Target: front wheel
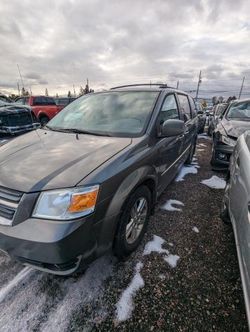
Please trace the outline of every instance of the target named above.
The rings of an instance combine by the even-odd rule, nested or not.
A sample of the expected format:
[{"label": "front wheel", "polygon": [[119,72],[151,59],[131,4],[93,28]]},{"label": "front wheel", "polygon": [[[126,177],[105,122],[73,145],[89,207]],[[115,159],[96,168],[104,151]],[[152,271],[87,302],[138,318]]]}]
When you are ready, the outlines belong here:
[{"label": "front wheel", "polygon": [[133,252],[139,245],[143,237],[146,230],[149,219],[151,207],[151,202],[152,202],[150,190],[145,186],[141,186],[133,193],[131,195],[125,205],[119,221],[118,227],[115,238],[114,243],[114,253],[119,259],[123,259]]}]

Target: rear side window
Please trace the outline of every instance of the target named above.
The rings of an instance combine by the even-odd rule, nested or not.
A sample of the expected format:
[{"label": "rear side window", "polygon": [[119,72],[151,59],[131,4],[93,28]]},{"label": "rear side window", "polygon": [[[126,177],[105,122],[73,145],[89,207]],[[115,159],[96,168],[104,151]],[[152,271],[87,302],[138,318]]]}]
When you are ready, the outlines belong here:
[{"label": "rear side window", "polygon": [[196,117],[197,115],[197,109],[194,101],[192,97],[189,96],[189,100],[191,109],[192,118]]},{"label": "rear side window", "polygon": [[55,100],[54,102],[53,98],[47,97],[36,97],[34,100],[34,105],[55,105]]},{"label": "rear side window", "polygon": [[189,103],[188,98],[186,95],[182,95],[178,94],[179,101],[180,105],[181,112],[183,113],[184,117],[184,121],[186,122],[190,120],[191,118],[191,112]]},{"label": "rear side window", "polygon": [[23,105],[24,103],[24,98],[20,98],[16,100],[16,103],[21,104]]},{"label": "rear side window", "polygon": [[179,119],[179,114],[175,96],[172,94],[166,97],[164,101],[159,115],[159,119],[160,123],[162,123],[169,119]]}]

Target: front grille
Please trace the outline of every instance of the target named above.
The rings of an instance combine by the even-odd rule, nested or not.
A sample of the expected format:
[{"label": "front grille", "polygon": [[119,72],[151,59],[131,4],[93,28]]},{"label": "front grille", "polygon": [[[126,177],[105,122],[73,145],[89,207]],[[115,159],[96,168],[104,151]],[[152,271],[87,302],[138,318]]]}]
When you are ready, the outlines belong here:
[{"label": "front grille", "polygon": [[29,125],[33,123],[33,120],[30,114],[26,112],[21,113],[21,112],[19,113],[15,113],[6,115],[2,115],[0,119],[1,125],[4,126],[14,127],[18,126]]},{"label": "front grille", "polygon": [[23,193],[21,192],[10,189],[4,188],[5,187],[0,187],[0,224],[5,225],[12,225],[15,213],[18,207],[18,205],[22,197]]}]

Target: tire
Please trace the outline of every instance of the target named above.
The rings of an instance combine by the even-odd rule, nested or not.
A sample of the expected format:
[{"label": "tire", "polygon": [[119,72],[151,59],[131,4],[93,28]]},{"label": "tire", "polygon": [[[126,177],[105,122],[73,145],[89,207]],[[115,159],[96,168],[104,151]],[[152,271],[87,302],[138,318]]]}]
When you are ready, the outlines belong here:
[{"label": "tire", "polygon": [[195,153],[196,145],[196,138],[194,143],[193,143],[190,151],[188,157],[185,162],[186,165],[190,165],[192,163],[193,157]]},{"label": "tire", "polygon": [[[119,260],[123,260],[133,252],[137,249],[146,231],[146,230],[150,215],[152,200],[151,191],[145,186],[141,186],[134,191],[130,196],[124,206],[118,225],[117,231],[115,236],[113,249],[115,256],[117,256]],[[141,217],[136,216],[136,212],[138,212],[141,203],[142,208],[141,213],[142,211]],[[135,216],[134,218],[131,216]]]},{"label": "tire", "polygon": [[44,115],[45,116],[41,116],[40,119],[39,119],[42,126],[46,125],[49,121],[49,118],[48,117]]}]

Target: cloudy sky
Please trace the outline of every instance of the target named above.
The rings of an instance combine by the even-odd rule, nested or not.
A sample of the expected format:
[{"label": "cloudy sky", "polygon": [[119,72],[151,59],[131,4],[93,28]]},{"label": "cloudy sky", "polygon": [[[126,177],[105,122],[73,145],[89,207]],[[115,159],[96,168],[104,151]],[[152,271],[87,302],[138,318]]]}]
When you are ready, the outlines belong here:
[{"label": "cloudy sky", "polygon": [[153,0],[84,0],[17,0],[0,0],[0,92],[17,92],[17,81],[21,85],[17,64],[19,64],[25,87],[35,93],[43,94],[46,87],[51,95],[57,92],[62,95],[75,86],[76,92],[86,83],[86,78],[89,78],[91,87],[95,89],[106,89],[117,84],[149,82],[166,82],[174,87],[179,79],[180,88],[192,91],[196,88],[199,70],[202,70],[201,95],[230,95],[239,93],[242,77],[246,77],[243,95],[249,97],[250,84],[250,0]]}]

